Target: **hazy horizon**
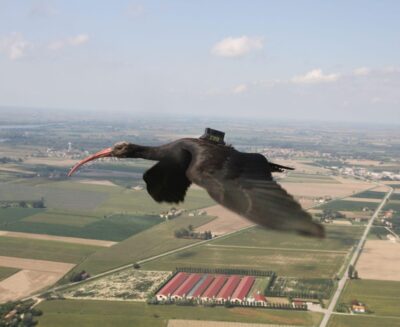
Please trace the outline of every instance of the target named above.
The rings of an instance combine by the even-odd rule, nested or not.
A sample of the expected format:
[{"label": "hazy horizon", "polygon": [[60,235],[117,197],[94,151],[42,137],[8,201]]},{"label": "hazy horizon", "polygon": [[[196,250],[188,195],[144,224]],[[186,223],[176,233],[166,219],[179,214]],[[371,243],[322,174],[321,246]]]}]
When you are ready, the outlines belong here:
[{"label": "hazy horizon", "polygon": [[388,123],[399,121],[400,88],[400,23],[397,17],[400,7],[397,1],[337,1],[333,3],[318,1],[293,2],[253,1],[249,3],[244,1],[194,2],[173,1],[166,3],[159,1],[121,1],[113,4],[103,1],[78,2],[49,0],[17,2],[2,0],[0,4],[0,106],[51,108],[102,112],[128,112],[142,114],[246,117],[283,120]]}]

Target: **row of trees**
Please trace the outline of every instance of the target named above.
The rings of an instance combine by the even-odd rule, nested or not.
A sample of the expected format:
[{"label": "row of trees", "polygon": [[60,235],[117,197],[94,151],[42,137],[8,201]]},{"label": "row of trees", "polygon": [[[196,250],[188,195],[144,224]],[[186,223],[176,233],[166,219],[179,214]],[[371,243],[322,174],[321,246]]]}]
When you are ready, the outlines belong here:
[{"label": "row of trees", "polygon": [[205,240],[212,239],[212,235],[211,231],[199,232],[194,232],[192,227],[189,224],[188,228],[181,228],[177,230],[174,231],[174,234],[176,238],[183,238],[198,239]]},{"label": "row of trees", "polygon": [[307,305],[303,304],[296,305],[284,303],[278,303],[264,302],[264,303],[252,301],[235,302],[227,300],[228,301],[218,301],[214,300],[208,301],[203,301],[195,299],[187,299],[183,298],[175,301],[170,299],[159,301],[154,297],[147,301],[148,304],[156,304],[171,305],[173,304],[183,306],[189,306],[202,305],[206,307],[214,307],[218,305],[222,305],[227,308],[236,307],[254,307],[274,309],[291,310],[299,310],[303,311],[307,310]]},{"label": "row of trees", "polygon": [[0,207],[3,208],[13,208],[17,207],[22,208],[43,208],[47,207],[45,205],[44,198],[39,199],[41,200],[24,201],[26,200],[14,201],[0,201]]},{"label": "row of trees", "polygon": [[265,276],[273,278],[276,274],[275,272],[271,271],[264,271],[252,269],[246,269],[226,268],[222,268],[188,267],[178,267],[177,266],[176,271],[181,272],[194,273],[198,273],[221,274],[238,275],[261,276]]},{"label": "row of trees", "polygon": [[359,279],[358,271],[357,271],[353,265],[349,265],[348,274],[348,278],[353,279]]}]

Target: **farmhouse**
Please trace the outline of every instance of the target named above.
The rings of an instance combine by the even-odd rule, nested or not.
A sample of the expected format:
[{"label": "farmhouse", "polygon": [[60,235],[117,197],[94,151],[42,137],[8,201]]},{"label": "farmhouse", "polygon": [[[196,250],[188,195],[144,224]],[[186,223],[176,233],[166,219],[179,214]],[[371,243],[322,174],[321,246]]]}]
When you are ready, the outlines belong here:
[{"label": "farmhouse", "polygon": [[365,306],[361,304],[362,305],[354,305],[356,304],[352,305],[352,312],[357,313],[365,313],[366,311],[366,310]]}]

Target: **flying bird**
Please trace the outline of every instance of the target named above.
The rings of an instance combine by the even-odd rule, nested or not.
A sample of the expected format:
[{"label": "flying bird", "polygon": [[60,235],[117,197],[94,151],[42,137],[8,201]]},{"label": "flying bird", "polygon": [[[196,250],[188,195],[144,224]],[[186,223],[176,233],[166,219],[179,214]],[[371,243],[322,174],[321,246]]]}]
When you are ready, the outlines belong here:
[{"label": "flying bird", "polygon": [[143,174],[143,178],[146,183],[148,192],[153,199],[158,202],[178,203],[184,201],[185,195],[189,187],[193,183],[205,189],[212,198],[221,205],[261,226],[273,229],[291,231],[304,235],[319,237],[324,237],[324,230],[323,226],[313,221],[309,213],[303,210],[297,201],[279,185],[273,178],[272,173],[294,169],[269,162],[262,154],[241,152],[224,142],[224,133],[206,127],[206,133],[199,138],[183,138],[167,144],[156,147],[143,146],[125,142],[121,142],[94,154],[77,163],[68,173],[69,177],[81,166],[90,161],[100,158],[108,157],[125,158],[141,158],[158,162]]}]

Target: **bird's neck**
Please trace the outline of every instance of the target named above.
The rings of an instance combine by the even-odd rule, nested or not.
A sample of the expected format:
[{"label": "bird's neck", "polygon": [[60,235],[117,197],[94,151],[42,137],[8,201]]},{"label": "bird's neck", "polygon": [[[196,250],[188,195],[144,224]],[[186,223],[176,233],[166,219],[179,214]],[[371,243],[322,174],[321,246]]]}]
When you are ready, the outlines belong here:
[{"label": "bird's neck", "polygon": [[136,147],[129,157],[134,158],[140,158],[144,159],[157,161],[161,160],[164,156],[165,155],[162,147],[141,146],[136,146]]}]

